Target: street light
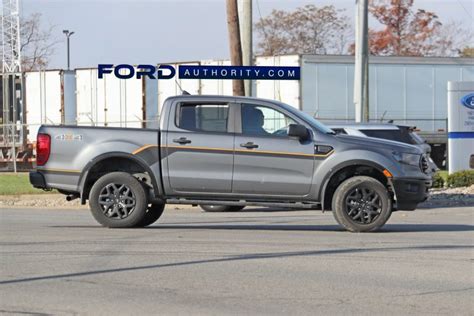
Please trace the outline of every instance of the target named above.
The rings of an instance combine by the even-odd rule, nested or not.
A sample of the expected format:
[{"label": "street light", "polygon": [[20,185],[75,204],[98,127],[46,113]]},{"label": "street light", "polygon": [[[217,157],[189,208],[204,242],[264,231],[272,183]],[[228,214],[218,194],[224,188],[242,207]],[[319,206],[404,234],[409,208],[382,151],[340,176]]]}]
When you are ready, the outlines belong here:
[{"label": "street light", "polygon": [[70,36],[71,36],[75,33],[68,30],[63,30],[63,33],[66,35],[67,39],[67,70],[70,70]]}]

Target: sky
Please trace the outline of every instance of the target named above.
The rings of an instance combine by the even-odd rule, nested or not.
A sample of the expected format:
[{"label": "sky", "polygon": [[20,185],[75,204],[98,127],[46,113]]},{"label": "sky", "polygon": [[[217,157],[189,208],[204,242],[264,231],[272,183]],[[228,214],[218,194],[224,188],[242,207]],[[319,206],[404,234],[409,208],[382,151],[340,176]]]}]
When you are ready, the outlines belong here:
[{"label": "sky", "polygon": [[[71,68],[95,67],[100,63],[154,64],[159,63],[213,59],[229,59],[229,54],[225,8],[225,0],[95,0],[20,0],[20,8],[22,17],[39,12],[42,16],[42,24],[45,28],[50,25],[54,26],[55,33],[54,38],[60,41],[56,47],[48,68],[66,68],[66,42],[62,30],[67,29],[76,33],[71,37]],[[465,28],[474,28],[474,0],[415,0],[415,7],[436,12],[443,23],[460,20]],[[255,22],[262,16],[268,15],[273,9],[290,10],[308,4],[319,6],[331,4],[341,9],[346,9],[346,14],[353,20],[355,5],[355,0],[253,0],[253,17]],[[369,22],[374,25],[374,21]]]}]

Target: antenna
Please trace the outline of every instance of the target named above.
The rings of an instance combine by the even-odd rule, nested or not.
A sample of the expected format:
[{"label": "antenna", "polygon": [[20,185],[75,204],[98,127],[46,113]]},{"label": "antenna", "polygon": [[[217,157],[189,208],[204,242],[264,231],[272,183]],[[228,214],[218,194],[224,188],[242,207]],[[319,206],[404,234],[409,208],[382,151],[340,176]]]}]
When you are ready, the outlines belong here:
[{"label": "antenna", "polygon": [[176,78],[174,79],[176,84],[180,90],[182,94],[186,94],[184,93],[185,91],[185,89],[184,91]]},{"label": "antenna", "polygon": [[[3,0],[2,5],[1,17],[2,33],[2,89],[3,113],[2,120],[4,140],[2,146],[11,147],[10,157],[12,157],[14,171],[16,174],[16,157],[15,138],[17,135],[17,124],[21,119],[21,114],[17,110],[18,103],[23,109],[21,72],[20,35],[20,29],[19,0]],[[24,129],[21,129],[19,134],[22,144],[23,140],[23,133]]]}]

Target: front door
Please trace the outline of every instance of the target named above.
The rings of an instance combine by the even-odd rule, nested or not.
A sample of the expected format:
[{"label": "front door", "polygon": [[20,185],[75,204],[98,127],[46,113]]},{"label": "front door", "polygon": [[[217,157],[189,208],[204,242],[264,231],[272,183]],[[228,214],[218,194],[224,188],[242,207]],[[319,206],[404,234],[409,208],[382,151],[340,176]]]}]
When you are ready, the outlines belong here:
[{"label": "front door", "polygon": [[240,115],[241,120],[240,125],[241,133],[236,133],[234,144],[235,148],[234,171],[232,190],[233,194],[243,194],[247,195],[284,197],[289,196],[306,196],[310,191],[313,177],[314,159],[314,145],[312,140],[302,141],[287,136],[288,125],[297,123],[289,115],[271,107],[252,104],[241,104]]},{"label": "front door", "polygon": [[229,124],[230,104],[222,104],[182,103],[177,105],[175,122],[169,122],[169,126],[163,152],[167,155],[169,185],[174,193],[197,193],[202,192],[211,193],[231,193],[233,166],[233,154],[234,134],[229,132]]}]

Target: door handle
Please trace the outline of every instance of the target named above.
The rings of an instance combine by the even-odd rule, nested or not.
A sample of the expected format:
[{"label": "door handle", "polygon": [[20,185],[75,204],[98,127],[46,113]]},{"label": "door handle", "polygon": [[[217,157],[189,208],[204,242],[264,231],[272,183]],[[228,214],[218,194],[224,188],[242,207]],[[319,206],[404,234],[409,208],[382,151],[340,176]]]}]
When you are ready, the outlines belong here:
[{"label": "door handle", "polygon": [[181,137],[177,139],[173,139],[173,142],[176,143],[182,144],[182,145],[191,143],[191,140],[189,140],[185,137]]},{"label": "door handle", "polygon": [[239,145],[242,147],[244,147],[248,149],[252,149],[260,147],[258,145],[253,143],[254,142],[246,142],[248,143],[243,143]]}]

